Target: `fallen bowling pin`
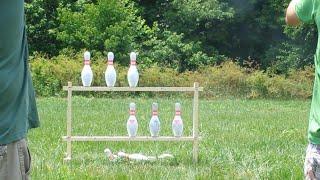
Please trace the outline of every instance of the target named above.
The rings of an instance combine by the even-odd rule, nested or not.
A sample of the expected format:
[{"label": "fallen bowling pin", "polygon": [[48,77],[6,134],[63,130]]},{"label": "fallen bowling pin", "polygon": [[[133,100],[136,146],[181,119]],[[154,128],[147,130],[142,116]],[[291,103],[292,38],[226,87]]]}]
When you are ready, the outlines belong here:
[{"label": "fallen bowling pin", "polygon": [[171,154],[165,153],[167,154],[162,154],[159,156],[147,156],[141,153],[133,153],[131,154],[120,151],[116,154],[113,154],[109,148],[106,148],[104,151],[104,152],[109,160],[109,161],[114,162],[121,162],[122,160],[131,161],[143,162],[146,161],[154,161],[159,160],[172,159],[175,157]]},{"label": "fallen bowling pin", "polygon": [[158,156],[158,159],[171,159],[175,157],[171,154],[165,153],[167,154],[162,154]]},{"label": "fallen bowling pin", "polygon": [[118,155],[114,155],[111,151],[110,149],[106,148],[104,151],[104,152],[109,160],[113,162],[117,161],[119,158],[119,156]]},{"label": "fallen bowling pin", "polygon": [[128,159],[126,160],[141,161],[153,161],[157,159],[156,157],[152,156],[146,156],[142,154],[138,153],[130,154],[128,154],[124,152],[118,152],[118,156],[121,158]]},{"label": "fallen bowling pin", "polygon": [[83,86],[91,86],[91,85],[93,78],[93,73],[90,66],[90,59],[91,57],[90,52],[86,51],[84,54],[84,66],[81,73],[81,77]]}]

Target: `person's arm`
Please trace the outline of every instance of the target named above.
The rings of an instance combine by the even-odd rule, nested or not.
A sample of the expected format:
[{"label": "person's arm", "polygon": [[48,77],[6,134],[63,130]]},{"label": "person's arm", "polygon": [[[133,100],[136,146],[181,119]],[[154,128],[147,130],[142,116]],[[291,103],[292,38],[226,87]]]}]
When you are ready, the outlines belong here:
[{"label": "person's arm", "polygon": [[300,21],[296,13],[295,8],[296,5],[299,0],[292,0],[289,5],[286,12],[286,19],[285,17],[287,25],[294,26],[296,26],[300,24]]}]

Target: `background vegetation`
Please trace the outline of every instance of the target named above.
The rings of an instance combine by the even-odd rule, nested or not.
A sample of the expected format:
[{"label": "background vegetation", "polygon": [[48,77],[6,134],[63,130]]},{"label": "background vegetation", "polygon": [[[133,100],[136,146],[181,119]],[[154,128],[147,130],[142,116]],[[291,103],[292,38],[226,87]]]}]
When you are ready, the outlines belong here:
[{"label": "background vegetation", "polygon": [[[208,98],[230,97],[259,98],[280,98],[284,99],[297,98],[303,99],[310,98],[312,94],[312,90],[314,75],[314,68],[308,67],[303,70],[292,70],[286,75],[269,75],[261,70],[257,70],[252,68],[244,68],[232,61],[225,61],[218,66],[202,67],[195,71],[185,71],[180,73],[171,68],[166,68],[157,66],[143,67],[139,68],[140,76],[139,86],[155,87],[168,86],[193,86],[193,82],[199,82],[201,86],[205,87],[205,91],[201,95]],[[62,90],[62,86],[66,86],[68,81],[73,82],[73,85],[82,85],[80,75],[82,68],[82,59],[81,55],[73,57],[72,58],[60,55],[60,56],[47,60],[39,55],[32,58],[31,65],[31,69],[33,76],[34,84],[37,94],[41,96],[66,96]],[[93,86],[105,86],[104,74],[106,66],[103,57],[93,60],[92,69],[94,73],[94,77]],[[118,76],[116,86],[128,86],[126,76],[128,68],[115,63]],[[98,94],[94,93],[84,93],[87,95],[91,95],[108,97],[116,95],[125,95],[122,93],[102,93]],[[153,96],[154,94],[138,93],[134,95],[143,95]],[[168,96],[168,93],[163,94]],[[156,95],[162,95],[161,93]]]},{"label": "background vegetation", "polygon": [[[271,97],[280,96],[304,98],[309,97],[311,93],[313,56],[317,39],[317,32],[314,24],[304,24],[297,28],[290,28],[285,25],[284,19],[285,9],[290,1],[270,0],[174,0],[170,1],[166,0],[34,0],[26,6],[26,14],[34,79],[39,95],[49,95],[60,94],[61,86],[70,80],[79,83],[79,74],[81,70],[81,55],[85,49],[92,51],[96,76],[94,84],[103,86],[104,58],[109,50],[116,54],[116,63],[121,74],[118,85],[125,85],[125,69],[129,61],[129,52],[134,51],[139,53],[138,61],[141,72],[145,75],[140,85],[153,85],[151,79],[157,76],[172,77],[168,79],[162,78],[161,84],[168,86],[191,85],[195,77],[213,92],[217,86],[222,89],[232,84],[231,90],[236,94],[254,97]],[[186,78],[188,82],[180,81],[173,78]],[[229,64],[234,64],[236,68],[227,69]],[[241,79],[239,83],[233,84],[235,79]],[[220,75],[211,74],[220,71]],[[221,90],[218,94],[225,91]],[[263,83],[258,85],[254,83]]]}]

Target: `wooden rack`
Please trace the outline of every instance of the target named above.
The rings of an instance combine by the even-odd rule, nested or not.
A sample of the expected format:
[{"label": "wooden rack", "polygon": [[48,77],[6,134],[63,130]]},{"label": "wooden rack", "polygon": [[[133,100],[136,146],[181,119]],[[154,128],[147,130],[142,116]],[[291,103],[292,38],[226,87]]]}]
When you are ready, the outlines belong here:
[{"label": "wooden rack", "polygon": [[[200,139],[199,134],[199,91],[203,91],[203,87],[199,87],[198,82],[194,83],[194,87],[137,87],[133,88],[127,87],[94,87],[72,86],[72,82],[68,82],[68,86],[64,86],[62,90],[68,91],[67,102],[67,136],[63,136],[62,139],[67,142],[67,151],[65,161],[70,161],[72,153],[72,142],[75,141],[137,141],[144,141],[142,142],[151,141],[171,141],[169,142],[178,141],[189,141],[193,142],[193,160],[196,164],[197,160],[198,162],[199,144]],[[123,136],[72,136],[72,91],[87,91],[102,92],[109,91],[120,92],[194,92],[193,98],[193,135],[191,136],[180,137],[166,136],[153,137],[149,136],[139,136],[135,137]]]}]

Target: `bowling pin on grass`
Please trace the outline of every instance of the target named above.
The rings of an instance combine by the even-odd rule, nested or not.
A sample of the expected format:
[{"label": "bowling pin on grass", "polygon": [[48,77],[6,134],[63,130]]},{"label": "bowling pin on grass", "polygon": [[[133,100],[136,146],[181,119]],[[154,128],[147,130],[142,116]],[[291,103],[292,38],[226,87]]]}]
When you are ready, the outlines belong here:
[{"label": "bowling pin on grass", "polygon": [[90,66],[90,52],[86,51],[84,54],[84,65],[83,69],[81,73],[81,77],[83,86],[91,86],[92,81],[93,77],[93,73]]},{"label": "bowling pin on grass", "polygon": [[132,87],[136,87],[138,84],[139,78],[139,74],[137,68],[136,59],[137,61],[137,54],[135,52],[131,52],[130,57],[130,67],[128,71],[127,77],[129,86]]},{"label": "bowling pin on grass", "polygon": [[138,127],[138,123],[136,117],[136,107],[135,103],[130,103],[129,110],[129,118],[127,122],[127,130],[129,137],[135,137],[137,134]]},{"label": "bowling pin on grass", "polygon": [[153,103],[152,106],[152,116],[150,121],[149,126],[150,133],[152,137],[157,137],[159,136],[160,128],[160,121],[158,115],[158,105],[157,103]]},{"label": "bowling pin on grass", "polygon": [[180,103],[176,103],[175,106],[175,114],[174,118],[172,122],[172,130],[175,137],[181,137],[183,133],[183,121],[181,117],[181,105]]},{"label": "bowling pin on grass", "polygon": [[130,154],[123,152],[119,151],[121,152],[118,152],[117,156],[126,160],[133,161],[155,161],[156,159],[156,157],[154,156],[146,156],[142,154],[138,153]]},{"label": "bowling pin on grass", "polygon": [[111,52],[108,53],[107,63],[107,65],[108,63],[107,68],[105,72],[105,80],[108,87],[114,87],[114,86],[116,82],[116,73],[115,69],[113,65],[114,58],[114,54]]},{"label": "bowling pin on grass", "polygon": [[116,155],[113,154],[110,149],[106,148],[104,151],[108,159],[113,162],[117,161],[120,157]]}]

